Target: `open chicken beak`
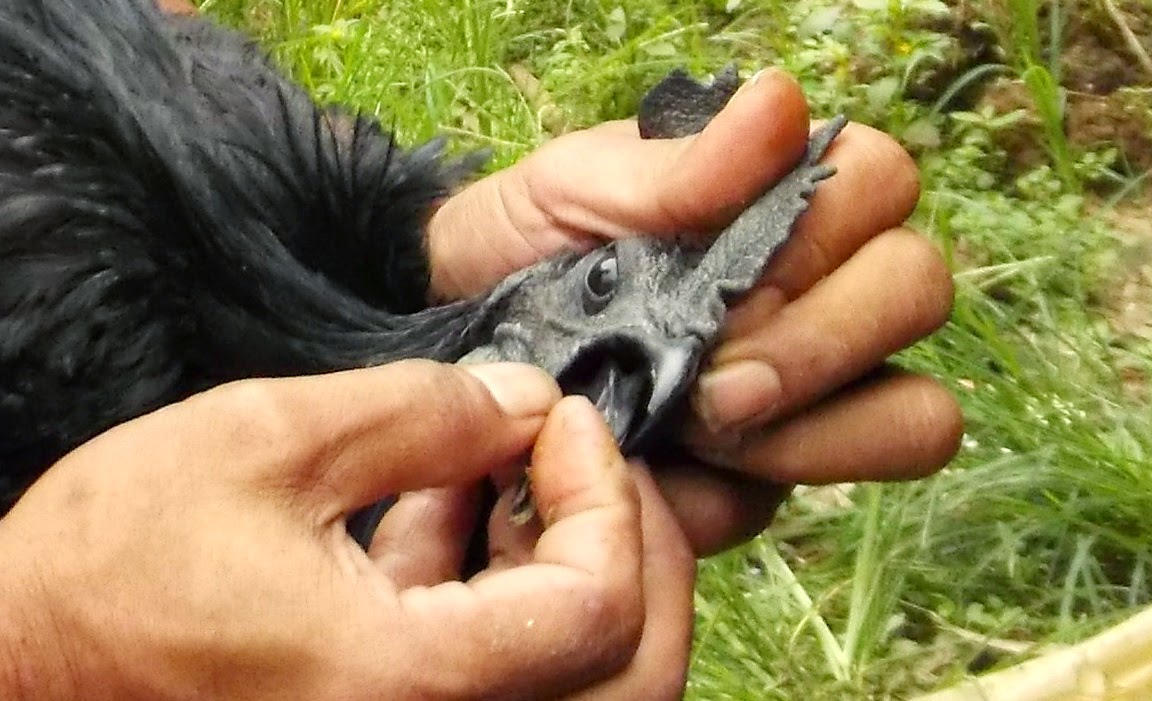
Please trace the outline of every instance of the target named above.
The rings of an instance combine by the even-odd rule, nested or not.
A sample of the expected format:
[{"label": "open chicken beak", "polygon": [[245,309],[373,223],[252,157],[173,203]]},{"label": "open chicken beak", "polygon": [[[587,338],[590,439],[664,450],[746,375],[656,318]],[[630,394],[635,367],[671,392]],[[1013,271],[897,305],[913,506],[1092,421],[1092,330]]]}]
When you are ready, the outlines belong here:
[{"label": "open chicken beak", "polygon": [[588,397],[602,414],[626,455],[633,455],[642,451],[665,427],[666,422],[679,406],[696,378],[703,354],[702,345],[698,340],[653,340],[622,336],[614,336],[585,347],[559,374],[558,381],[565,394],[578,394]]}]

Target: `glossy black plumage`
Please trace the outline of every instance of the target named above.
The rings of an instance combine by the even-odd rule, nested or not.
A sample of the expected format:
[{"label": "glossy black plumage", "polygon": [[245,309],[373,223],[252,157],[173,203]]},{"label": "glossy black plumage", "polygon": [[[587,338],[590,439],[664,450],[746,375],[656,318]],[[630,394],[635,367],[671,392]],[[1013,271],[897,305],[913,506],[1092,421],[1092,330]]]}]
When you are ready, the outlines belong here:
[{"label": "glossy black plumage", "polygon": [[421,225],[430,207],[464,174],[468,165],[442,159],[438,143],[404,152],[371,120],[321,111],[295,86],[281,78],[257,49],[236,34],[202,20],[162,18],[148,0],[5,0],[0,5],[0,501],[11,498],[54,459],[105,428],[212,385],[239,377],[318,372],[416,355],[455,359],[468,322],[465,305],[404,318],[402,334],[395,315],[423,308],[428,276]]}]

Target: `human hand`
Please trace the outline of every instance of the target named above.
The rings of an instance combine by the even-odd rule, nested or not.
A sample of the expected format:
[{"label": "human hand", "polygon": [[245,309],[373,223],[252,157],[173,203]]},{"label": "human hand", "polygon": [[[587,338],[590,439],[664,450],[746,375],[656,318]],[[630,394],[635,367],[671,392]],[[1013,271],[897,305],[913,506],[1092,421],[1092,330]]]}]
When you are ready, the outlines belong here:
[{"label": "human hand", "polygon": [[[762,284],[730,312],[726,335],[698,384],[687,442],[717,470],[691,463],[662,466],[656,473],[698,554],[714,553],[764,528],[787,491],[783,484],[913,478],[938,470],[956,451],[963,424],[956,402],[935,380],[893,371],[875,373],[889,355],[927,335],[946,320],[952,299],[952,279],[939,253],[927,240],[902,226],[919,195],[916,166],[897,143],[880,132],[853,123],[835,141],[824,161],[837,167],[837,175],[822,183],[791,239],[770,264]],[[791,168],[805,149],[809,127],[807,105],[796,83],[780,72],[768,71],[747,85],[701,134],[678,140],[639,140],[634,121],[614,122],[556,139],[511,168],[479,181],[445,203],[432,219],[428,234],[434,292],[446,299],[479,293],[512,271],[565,248],[586,249],[618,236],[715,232]]]},{"label": "human hand", "polygon": [[[379,368],[308,378],[251,380],[223,386],[113,429],[73,452],[44,474],[0,523],[0,696],[22,699],[308,698],[549,698],[596,684],[681,686],[691,620],[693,562],[687,544],[654,489],[632,477],[601,420],[584,399],[560,400],[555,384],[539,370],[513,365],[461,367],[411,360]],[[383,524],[371,557],[359,548],[343,527],[347,515],[387,494],[451,487],[476,480],[524,455],[533,446],[534,497],[546,522],[538,540],[510,531],[493,535],[497,565],[466,584],[435,576],[436,558],[397,558],[383,539],[400,539],[413,508],[403,500]],[[432,532],[412,537],[434,554],[452,549]],[[675,655],[670,671],[653,667],[651,649]]]}]

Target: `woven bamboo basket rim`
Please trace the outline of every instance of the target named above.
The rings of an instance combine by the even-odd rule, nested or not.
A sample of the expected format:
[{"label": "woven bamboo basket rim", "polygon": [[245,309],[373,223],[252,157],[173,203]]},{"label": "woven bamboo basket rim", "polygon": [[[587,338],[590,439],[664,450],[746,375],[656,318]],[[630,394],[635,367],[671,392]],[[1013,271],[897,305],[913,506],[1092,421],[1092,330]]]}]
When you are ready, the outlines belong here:
[{"label": "woven bamboo basket rim", "polygon": [[952,688],[918,697],[912,701],[1152,701],[1152,608],[1148,608],[1117,625],[1085,641],[999,671],[967,680]]}]

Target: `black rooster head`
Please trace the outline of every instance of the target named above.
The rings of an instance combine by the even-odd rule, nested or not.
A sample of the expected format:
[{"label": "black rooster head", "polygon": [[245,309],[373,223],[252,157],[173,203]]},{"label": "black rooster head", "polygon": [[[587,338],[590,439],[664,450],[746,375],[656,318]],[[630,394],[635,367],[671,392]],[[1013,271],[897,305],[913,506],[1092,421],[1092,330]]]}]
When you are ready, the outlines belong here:
[{"label": "black rooster head", "polygon": [[[589,396],[605,417],[627,454],[641,452],[677,409],[719,333],[727,305],[754,286],[774,253],[784,244],[818,182],[833,174],[833,169],[818,162],[846,122],[839,117],[822,127],[811,139],[806,155],[791,173],[747,209],[709,245],[640,238],[620,240],[585,254],[570,254],[551,259],[507,278],[485,301],[486,316],[495,320],[487,342],[468,353],[463,361],[520,361],[540,366],[556,377],[565,393]],[[641,113],[641,133],[650,136],[677,136],[687,129],[701,129],[736,88],[734,71],[728,70],[709,86],[699,84],[678,71],[652,90]]]}]

